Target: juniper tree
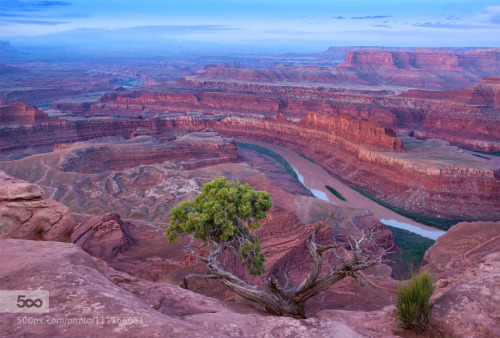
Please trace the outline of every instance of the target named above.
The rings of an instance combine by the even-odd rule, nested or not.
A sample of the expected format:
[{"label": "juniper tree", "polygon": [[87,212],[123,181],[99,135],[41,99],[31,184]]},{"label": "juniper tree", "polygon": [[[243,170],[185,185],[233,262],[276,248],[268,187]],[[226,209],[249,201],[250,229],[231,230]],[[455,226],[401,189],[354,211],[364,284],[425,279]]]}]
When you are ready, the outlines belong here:
[{"label": "juniper tree", "polygon": [[[313,259],[313,263],[309,274],[303,282],[298,285],[288,288],[288,277],[286,284],[282,286],[276,276],[270,276],[263,285],[258,286],[247,283],[223,267],[221,262],[223,254],[226,250],[232,250],[242,259],[246,261],[246,266],[250,274],[254,276],[263,274],[265,257],[261,250],[259,238],[250,231],[260,228],[260,220],[265,218],[272,205],[269,193],[262,191],[255,191],[250,185],[237,182],[231,182],[223,177],[203,185],[201,194],[197,195],[194,201],[182,201],[173,211],[169,226],[166,230],[170,244],[175,244],[179,234],[187,234],[192,236],[191,240],[185,248],[192,254],[204,262],[207,268],[207,274],[190,274],[185,277],[183,286],[187,288],[189,278],[211,278],[219,280],[237,294],[266,308],[268,312],[277,315],[288,315],[305,318],[305,304],[308,299],[327,289],[332,285],[348,276],[357,277],[357,271],[367,268],[380,263],[385,252],[377,254],[365,249],[365,244],[373,240],[374,231],[363,233],[360,239],[351,238],[349,242],[351,254],[348,258],[336,251],[346,244],[319,245],[315,241],[315,236],[333,217],[333,212],[330,218],[319,224],[308,237],[306,242]],[[334,267],[329,261],[329,273],[321,274],[325,254],[329,251],[337,263]],[[203,244],[202,248],[192,247],[193,238],[200,240]],[[203,248],[210,249],[208,254],[202,255]]]}]

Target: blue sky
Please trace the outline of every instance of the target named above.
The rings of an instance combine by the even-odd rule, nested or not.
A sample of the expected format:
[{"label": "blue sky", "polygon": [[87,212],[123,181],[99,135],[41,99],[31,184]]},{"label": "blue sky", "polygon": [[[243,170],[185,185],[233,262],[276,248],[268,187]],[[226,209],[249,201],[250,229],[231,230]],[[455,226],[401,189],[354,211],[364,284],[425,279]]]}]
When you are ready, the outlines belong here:
[{"label": "blue sky", "polygon": [[157,30],[150,29],[146,33],[159,40],[214,43],[298,45],[316,48],[345,45],[424,46],[483,46],[500,47],[500,1],[475,0],[471,1],[408,0],[364,1],[311,0],[305,1],[288,0],[284,1],[262,0],[133,0],[129,1],[107,0],[63,0],[59,1],[17,0],[0,0],[0,39],[13,40],[22,36],[38,36],[85,28],[92,29],[131,31],[122,29],[141,26],[167,26]]}]

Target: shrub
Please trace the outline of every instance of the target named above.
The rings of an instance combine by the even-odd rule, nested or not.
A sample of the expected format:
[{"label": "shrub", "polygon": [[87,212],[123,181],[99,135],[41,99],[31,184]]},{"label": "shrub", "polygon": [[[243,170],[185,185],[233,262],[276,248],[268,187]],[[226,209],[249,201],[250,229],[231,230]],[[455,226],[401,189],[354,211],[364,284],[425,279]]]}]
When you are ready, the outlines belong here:
[{"label": "shrub", "polygon": [[328,185],[325,185],[325,188],[333,194],[338,198],[343,201],[346,201],[346,199],[336,190],[332,187]]},{"label": "shrub", "polygon": [[418,273],[412,273],[412,277],[409,281],[401,283],[397,290],[396,313],[396,317],[402,327],[409,329],[415,329],[418,331],[422,331],[426,329],[428,325],[428,319],[431,308],[430,298],[434,290],[434,284],[432,276],[426,271],[421,271]]}]

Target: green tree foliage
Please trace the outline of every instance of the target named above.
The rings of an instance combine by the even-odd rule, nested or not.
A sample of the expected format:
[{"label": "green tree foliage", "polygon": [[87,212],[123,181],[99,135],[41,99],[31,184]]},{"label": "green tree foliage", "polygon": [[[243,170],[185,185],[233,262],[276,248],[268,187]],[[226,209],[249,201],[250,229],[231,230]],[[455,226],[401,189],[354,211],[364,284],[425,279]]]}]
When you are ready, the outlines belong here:
[{"label": "green tree foliage", "polygon": [[414,272],[410,280],[401,284],[398,288],[396,306],[396,316],[402,327],[406,328],[415,329],[418,331],[423,331],[427,326],[431,308],[430,299],[434,291],[434,284],[432,276],[426,271],[422,271],[416,274]]},{"label": "green tree foliage", "polygon": [[263,265],[265,257],[261,250],[258,237],[249,232],[260,227],[260,220],[264,219],[272,205],[269,193],[262,191],[255,191],[250,185],[239,182],[231,182],[224,177],[203,185],[202,193],[197,196],[194,201],[183,201],[177,207],[173,209],[170,224],[166,231],[170,243],[174,245],[179,234],[189,234],[202,241],[215,245],[222,245],[227,248],[233,249],[239,256],[247,262],[247,268],[253,276],[259,275],[265,272]]}]

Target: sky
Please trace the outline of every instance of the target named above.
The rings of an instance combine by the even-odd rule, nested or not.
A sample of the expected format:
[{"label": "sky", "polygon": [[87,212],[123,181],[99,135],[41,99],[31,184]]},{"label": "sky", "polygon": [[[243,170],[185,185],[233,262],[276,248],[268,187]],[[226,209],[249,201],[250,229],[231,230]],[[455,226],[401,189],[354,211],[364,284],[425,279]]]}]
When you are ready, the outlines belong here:
[{"label": "sky", "polygon": [[427,0],[370,0],[306,0],[139,0],[64,0],[60,1],[16,0],[0,0],[0,40],[16,41],[28,37],[41,41],[59,38],[66,42],[69,36],[75,39],[114,39],[139,39],[169,42],[233,44],[289,47],[289,49],[325,49],[331,46],[376,46],[455,47],[500,47],[500,1],[478,0],[455,0],[451,1]]}]

